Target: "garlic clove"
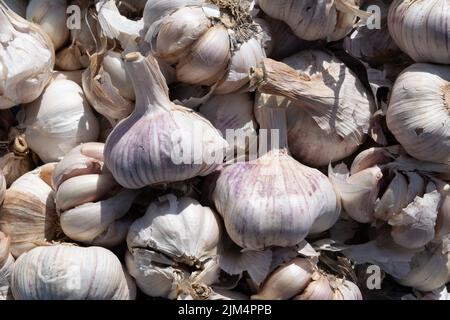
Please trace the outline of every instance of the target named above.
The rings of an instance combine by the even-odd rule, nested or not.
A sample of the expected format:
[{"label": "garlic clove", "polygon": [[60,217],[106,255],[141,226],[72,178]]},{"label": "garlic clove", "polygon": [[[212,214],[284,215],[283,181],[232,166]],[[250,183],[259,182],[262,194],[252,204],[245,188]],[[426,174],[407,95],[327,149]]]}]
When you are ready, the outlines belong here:
[{"label": "garlic clove", "polygon": [[187,57],[182,59],[176,68],[177,78],[179,81],[191,84],[212,85],[220,79],[225,74],[230,58],[230,42],[228,33],[226,28],[220,25],[218,25],[209,29],[195,44],[191,50],[191,54]]},{"label": "garlic clove", "polygon": [[382,220],[387,221],[392,218],[392,216],[400,212],[406,205],[408,185],[405,176],[399,172],[395,172],[395,175],[381,197],[382,198],[377,199],[375,204],[374,211],[374,216],[378,219]]},{"label": "garlic clove", "polygon": [[64,182],[58,187],[55,200],[57,209],[60,211],[66,211],[80,205],[90,202],[94,202],[102,199],[115,188],[119,186],[110,173],[105,175],[83,175],[70,178]]},{"label": "garlic clove", "polygon": [[104,71],[108,73],[111,78],[112,85],[118,89],[120,95],[126,99],[131,101],[135,101],[135,95],[133,86],[125,68],[125,65],[120,53],[113,51],[108,51],[105,55],[103,59],[103,67]]},{"label": "garlic clove", "polygon": [[400,145],[383,148],[371,148],[363,151],[356,156],[352,163],[350,171],[352,176],[362,170],[378,165],[379,166],[390,162],[395,159],[398,155],[402,153],[402,149]]},{"label": "garlic clove", "polygon": [[56,55],[56,59],[55,66],[58,70],[67,71],[75,71],[84,69],[84,65],[82,63],[82,53],[80,49],[77,45],[73,44],[67,48],[61,49]]},{"label": "garlic clove", "polygon": [[282,265],[268,277],[257,295],[252,295],[251,300],[286,300],[291,298],[306,288],[311,281],[314,270],[314,265],[307,259],[297,258]]},{"label": "garlic clove", "polygon": [[294,300],[332,300],[334,292],[330,285],[328,278],[324,275],[320,275],[318,279],[314,280],[310,283],[308,285],[304,290],[302,294],[295,297],[294,296]]},{"label": "garlic clove", "polygon": [[436,223],[436,239],[443,239],[450,234],[450,195],[448,191],[450,189],[448,184],[444,192],[443,188],[439,189],[443,198],[442,204],[439,211]]},{"label": "garlic clove", "polygon": [[344,279],[345,280],[337,280],[336,290],[335,291],[332,299],[335,300],[363,300],[361,292],[358,286],[352,282]]},{"label": "garlic clove", "polygon": [[369,223],[374,220],[373,211],[380,187],[380,183],[383,176],[381,168],[377,166],[368,168],[350,176],[347,168],[343,163],[333,169],[331,165],[329,168],[329,177],[341,199],[344,210],[350,217],[361,223]]}]

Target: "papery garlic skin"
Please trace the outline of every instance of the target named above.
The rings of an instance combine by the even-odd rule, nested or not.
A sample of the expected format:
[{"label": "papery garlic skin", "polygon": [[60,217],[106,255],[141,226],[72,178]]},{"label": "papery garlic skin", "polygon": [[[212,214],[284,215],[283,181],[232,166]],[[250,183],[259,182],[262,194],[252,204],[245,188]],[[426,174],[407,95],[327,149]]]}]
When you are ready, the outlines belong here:
[{"label": "papery garlic skin", "polygon": [[12,291],[15,299],[20,300],[134,300],[136,295],[136,288],[134,282],[124,270],[118,258],[111,252],[103,248],[97,247],[84,248],[67,245],[52,246],[36,248],[20,257],[16,262],[12,276]]},{"label": "papery garlic skin", "polygon": [[272,134],[271,129],[279,130],[279,141],[275,136],[268,145],[268,151],[257,159],[247,162],[238,162],[222,169],[213,192],[212,198],[217,209],[224,220],[227,231],[231,239],[242,248],[260,250],[273,246],[289,247],[298,244],[310,233],[318,233],[327,230],[336,222],[340,212],[340,207],[338,199],[328,178],[319,171],[303,165],[290,157],[287,150],[286,121],[284,109],[261,108],[260,124],[262,129],[270,128],[268,135]]},{"label": "papery garlic skin", "polygon": [[402,72],[398,78],[393,88],[387,113],[387,125],[396,138],[410,155],[420,160],[446,164],[450,164],[450,117],[449,113],[450,103],[450,67],[430,64],[415,64]]},{"label": "papery garlic skin", "polygon": [[389,30],[392,37],[401,49],[417,62],[426,62],[433,63],[450,64],[450,32],[447,27],[450,20],[450,5],[448,1],[444,0],[416,1],[394,0],[391,5],[389,11],[388,22]]},{"label": "papery garlic skin", "polygon": [[0,170],[0,207],[3,202],[5,197],[6,187],[6,180],[3,174],[2,170]]},{"label": "papery garlic skin", "polygon": [[280,266],[268,277],[257,295],[251,297],[252,300],[286,300],[293,297],[305,289],[312,280],[312,278],[314,271],[314,266],[313,262],[303,258],[297,258]]},{"label": "papery garlic skin", "polygon": [[75,82],[67,80],[55,80],[46,88],[43,94],[39,99],[28,105],[24,105],[18,116],[19,124],[21,128],[25,129],[25,134],[29,147],[46,163],[60,160],[66,154],[73,148],[81,143],[88,142],[93,142],[97,140],[99,133],[99,123],[85,97],[81,88]]},{"label": "papery garlic skin", "polygon": [[0,3],[0,29],[2,30],[0,34],[3,44],[0,50],[0,109],[7,109],[19,104],[32,102],[40,96],[45,87],[51,79],[51,74],[55,61],[55,55],[53,45],[50,38],[38,27],[22,18]]},{"label": "papery garlic skin", "polygon": [[[155,59],[150,56],[145,59],[139,54],[132,53],[127,56],[126,67],[135,89],[136,95],[136,108],[132,115],[120,123],[111,133],[106,143],[105,150],[105,163],[118,183],[129,189],[137,189],[147,186],[187,180],[196,176],[204,176],[214,171],[222,162],[227,144],[215,128],[205,119],[191,110],[174,104],[168,99],[168,89]],[[206,158],[207,155],[215,155],[214,157]]]},{"label": "papery garlic skin", "polygon": [[49,164],[24,175],[13,183],[6,193],[5,200],[0,211],[0,230],[11,237],[11,252],[15,258],[21,255],[21,254],[49,241],[55,240],[59,232],[57,221],[57,215],[54,200],[54,192],[48,183],[43,180],[43,174],[45,170],[53,170],[53,165]]},{"label": "papery garlic skin", "polygon": [[5,300],[11,300],[12,298],[10,290],[10,281],[11,275],[13,271],[14,265],[15,260],[10,253],[10,238],[6,236],[0,231],[0,301]]},{"label": "papery garlic skin", "polygon": [[9,8],[10,8],[17,14],[23,18],[26,18],[26,13],[27,7],[29,0],[4,0],[4,1]]},{"label": "papery garlic skin", "polygon": [[[199,112],[207,119],[221,132],[222,136],[226,138],[229,144],[229,152],[234,153],[235,149],[240,155],[244,155],[250,146],[257,143],[257,125],[253,113],[253,108],[254,102],[252,96],[248,93],[240,94],[216,95],[211,98],[199,108]],[[237,135],[237,139],[233,142],[227,135],[227,130],[229,134]]]},{"label": "papery garlic skin", "polygon": [[362,11],[358,13],[357,0],[335,0],[329,1],[325,0],[311,1],[285,0],[275,2],[271,0],[258,0],[258,4],[266,14],[276,19],[281,20],[287,23],[298,37],[305,40],[316,40],[328,38],[331,41],[336,41],[342,39],[352,28],[356,20],[357,15],[363,15]]},{"label": "papery garlic skin", "polygon": [[303,291],[301,295],[294,297],[294,300],[332,300],[334,292],[326,275],[319,274],[318,279],[315,279],[310,283],[308,285]]},{"label": "papery garlic skin", "polygon": [[130,228],[127,239],[128,246],[131,251],[135,248],[147,248],[156,252],[162,253],[178,262],[184,263],[190,266],[200,265],[204,260],[216,254],[217,246],[220,238],[221,228],[218,216],[210,208],[201,206],[196,200],[189,198],[177,198],[173,195],[169,195],[160,199],[160,203],[152,203],[146,212],[145,216],[135,221]]},{"label": "papery garlic skin", "polygon": [[31,0],[28,5],[26,14],[27,20],[37,24],[47,33],[52,40],[56,52],[66,43],[69,38],[69,30],[67,27],[67,18],[66,9],[67,7],[66,0]]}]

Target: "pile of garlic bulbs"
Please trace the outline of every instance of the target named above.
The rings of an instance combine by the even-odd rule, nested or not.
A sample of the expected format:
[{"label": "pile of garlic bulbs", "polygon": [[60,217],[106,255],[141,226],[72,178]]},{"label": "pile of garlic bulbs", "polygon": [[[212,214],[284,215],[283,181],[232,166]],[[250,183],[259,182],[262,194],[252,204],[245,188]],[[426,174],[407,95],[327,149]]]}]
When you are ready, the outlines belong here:
[{"label": "pile of garlic bulbs", "polygon": [[[151,299],[188,300],[368,300],[382,297],[388,299],[449,299],[450,273],[450,58],[449,1],[445,0],[412,1],[408,0],[136,0],[0,0],[0,300],[120,300]],[[373,277],[368,279],[369,270],[380,270]]]}]

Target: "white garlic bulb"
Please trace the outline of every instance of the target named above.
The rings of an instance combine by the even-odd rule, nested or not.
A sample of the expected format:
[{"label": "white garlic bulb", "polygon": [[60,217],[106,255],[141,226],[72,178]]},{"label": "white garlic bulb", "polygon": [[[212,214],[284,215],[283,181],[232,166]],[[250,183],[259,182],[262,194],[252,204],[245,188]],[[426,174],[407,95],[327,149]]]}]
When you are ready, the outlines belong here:
[{"label": "white garlic bulb", "polygon": [[317,233],[327,230],[337,221],[340,211],[339,201],[328,178],[319,171],[301,164],[295,160],[289,155],[287,147],[286,120],[284,109],[263,107],[260,111],[260,139],[266,140],[267,153],[261,154],[258,159],[247,162],[238,162],[224,168],[221,172],[213,192],[212,198],[218,211],[223,217],[228,234],[235,243],[246,249],[260,250],[273,246],[289,247],[298,244],[310,233]]},{"label": "white garlic bulb", "polygon": [[28,5],[26,14],[27,20],[28,20],[40,26],[49,36],[52,40],[56,52],[66,43],[69,38],[69,30],[67,27],[67,18],[66,11],[67,7],[66,0],[31,0]]},{"label": "white garlic bulb", "polygon": [[[257,98],[257,105],[272,107],[281,106],[287,108],[289,150],[296,159],[303,163],[315,166],[325,166],[332,162],[340,160],[352,154],[365,141],[370,125],[371,118],[375,110],[375,103],[369,92],[357,77],[344,63],[325,52],[317,50],[306,50],[286,59],[282,63],[269,59],[264,59],[262,69],[256,69],[252,76],[255,83],[261,93],[282,96],[277,97],[262,95]],[[258,120],[258,109],[255,113]]]},{"label": "white garlic bulb", "polygon": [[359,0],[325,0],[309,1],[287,0],[278,1],[266,0],[258,0],[258,4],[265,13],[273,18],[283,21],[289,25],[295,34],[300,38],[306,40],[312,40],[327,39],[330,41],[336,41],[342,39],[350,32],[358,17],[366,18],[369,16],[358,8]]},{"label": "white garlic bulb", "polygon": [[177,0],[173,1],[148,1],[144,11],[145,39],[151,46],[152,53],[158,58],[176,64],[176,73],[178,81],[190,84],[212,86],[218,83],[217,92],[221,94],[231,93],[245,87],[248,82],[248,70],[252,67],[256,67],[261,59],[265,56],[262,31],[259,25],[254,22],[248,11],[247,3],[234,1],[226,2],[213,0],[209,2],[201,0],[196,1],[186,0]]},{"label": "white garlic bulb", "polygon": [[56,207],[60,215],[60,223],[62,231],[71,239],[79,242],[106,247],[112,247],[121,243],[125,240],[130,225],[132,221],[126,216],[138,192],[124,189],[117,184],[109,172],[103,169],[103,155],[104,145],[100,143],[86,143],[69,152],[56,167],[52,179],[56,192],[55,199]]},{"label": "white garlic bulb", "polygon": [[40,245],[56,239],[59,235],[58,219],[54,202],[54,193],[49,184],[48,175],[52,173],[54,166],[53,164],[48,164],[26,174],[14,182],[6,192],[4,204],[0,210],[0,230],[11,237],[11,253],[16,257],[33,248]]},{"label": "white garlic bulb", "polygon": [[21,256],[16,262],[11,279],[11,287],[13,295],[16,300],[134,300],[136,295],[136,288],[133,281],[123,268],[118,258],[111,252],[103,248],[97,247],[84,248],[68,245],[55,245],[36,248]]},{"label": "white garlic bulb", "polygon": [[45,87],[51,79],[51,74],[55,60],[55,55],[53,45],[50,39],[41,28],[25,20],[6,7],[0,2],[0,26],[2,41],[3,44],[0,50],[0,109],[7,109],[19,104],[32,102],[40,96]]},{"label": "white garlic bulb", "polygon": [[390,34],[400,48],[417,62],[422,62],[450,64],[450,51],[449,47],[450,41],[450,32],[447,27],[450,20],[450,3],[446,0],[415,1],[405,0],[394,0],[391,5],[389,10],[388,23]]},{"label": "white garlic bulb", "polygon": [[215,126],[227,140],[229,147],[227,154],[234,154],[234,150],[240,155],[244,155],[249,148],[257,144],[257,125],[253,113],[254,101],[252,97],[249,93],[244,93],[240,94],[216,95],[211,98],[199,108],[199,112]]},{"label": "white garlic bulb", "polygon": [[218,131],[205,119],[190,109],[172,103],[168,97],[168,88],[160,71],[156,60],[151,56],[144,58],[139,53],[131,53],[126,56],[126,67],[133,84],[136,95],[136,108],[132,115],[120,123],[111,133],[106,143],[105,150],[105,163],[118,183],[129,189],[138,189],[146,186],[183,181],[198,176],[205,176],[214,171],[223,160],[227,144]]},{"label": "white garlic bulb", "polygon": [[251,297],[254,300],[286,300],[295,296],[306,288],[311,281],[316,267],[313,262],[305,258],[297,258],[280,266],[268,277],[262,287],[259,291],[258,294]]},{"label": "white garlic bulb", "polygon": [[13,271],[14,265],[14,259],[10,253],[9,248],[10,250],[10,238],[6,236],[0,231],[0,301],[5,300],[9,300],[12,298],[10,290],[10,281],[11,275]]},{"label": "white garlic bulb", "polygon": [[43,94],[39,99],[28,105],[24,105],[18,115],[19,126],[25,130],[26,141],[31,149],[38,154],[42,161],[47,162],[57,161],[61,158],[73,148],[81,143],[97,141],[99,133],[99,123],[85,97],[81,88],[75,82],[67,80],[55,80],[46,88]]},{"label": "white garlic bulb", "polygon": [[[148,295],[155,297],[162,297],[174,299],[185,290],[189,291],[197,285],[210,285],[215,280],[218,266],[214,259],[217,253],[217,246],[220,240],[221,228],[219,217],[209,208],[201,206],[196,200],[189,198],[178,198],[170,194],[151,204],[147,210],[145,216],[135,221],[130,228],[127,239],[129,251],[126,260],[130,274],[135,277],[139,288]],[[211,272],[212,277],[204,275]]]},{"label": "white garlic bulb", "polygon": [[105,53],[96,53],[90,57],[91,62],[89,67],[83,74],[83,89],[89,102],[95,110],[104,116],[113,124],[129,116],[134,109],[134,102],[135,98],[134,89],[131,81],[125,69],[124,61],[122,59],[120,53],[112,51],[108,51]]},{"label": "white garlic bulb", "polygon": [[387,114],[387,125],[396,138],[409,154],[418,159],[438,163],[450,164],[450,116],[448,112],[450,104],[450,67],[430,64],[414,64],[402,72],[396,81],[392,91]]}]

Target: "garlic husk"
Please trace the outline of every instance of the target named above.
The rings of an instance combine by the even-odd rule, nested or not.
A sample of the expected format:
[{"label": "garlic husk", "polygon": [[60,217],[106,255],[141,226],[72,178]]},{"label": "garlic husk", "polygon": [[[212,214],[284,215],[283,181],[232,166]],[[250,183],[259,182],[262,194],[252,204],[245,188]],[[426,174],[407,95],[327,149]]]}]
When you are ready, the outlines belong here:
[{"label": "garlic husk", "polygon": [[106,143],[105,150],[105,163],[119,184],[130,189],[137,189],[147,186],[183,181],[198,176],[205,176],[214,171],[222,162],[227,144],[218,131],[205,119],[193,111],[184,107],[173,104],[168,97],[168,88],[160,71],[156,60],[151,56],[144,58],[139,53],[133,53],[126,56],[126,67],[135,89],[136,97],[136,108],[132,115],[120,123],[111,133]]},{"label": "garlic husk", "polygon": [[0,52],[0,70],[2,75],[0,79],[0,109],[7,109],[19,104],[32,102],[40,96],[45,87],[51,79],[51,74],[55,60],[55,55],[53,45],[51,40],[42,29],[20,17],[2,4],[0,4],[0,24],[1,34],[4,44]]},{"label": "garlic husk", "polygon": [[[238,155],[245,155],[251,146],[256,146],[257,142],[257,125],[253,113],[254,102],[252,96],[248,93],[242,93],[240,94],[216,95],[211,98],[199,108],[199,112],[215,126],[227,140],[229,147],[227,154],[234,156],[234,150]],[[229,137],[230,133],[234,136]]]},{"label": "garlic husk", "polygon": [[265,146],[269,148],[258,159],[247,162],[240,161],[224,168],[220,173],[212,197],[215,205],[224,220],[227,231],[231,239],[241,247],[247,249],[260,250],[273,246],[280,246],[284,247],[293,246],[301,242],[310,232],[317,233],[327,230],[337,221],[340,211],[339,201],[328,178],[319,171],[303,165],[289,156],[287,147],[286,124],[285,110],[281,108],[275,109],[262,107],[260,115],[260,140],[265,139]]},{"label": "garlic husk", "polygon": [[0,206],[3,202],[5,197],[6,187],[7,185],[5,177],[1,169],[0,172]]},{"label": "garlic husk", "polygon": [[36,248],[20,257],[16,262],[11,281],[11,288],[15,299],[20,300],[134,300],[136,295],[136,288],[134,283],[123,269],[119,259],[111,252],[103,248],[97,247],[84,248],[67,245],[55,245]]},{"label": "garlic husk", "polygon": [[66,11],[67,7],[66,0],[31,0],[28,5],[26,15],[27,20],[39,25],[48,35],[52,40],[56,52],[66,43],[69,38],[69,30],[67,27],[67,18]]},{"label": "garlic husk", "polygon": [[190,266],[200,265],[207,259],[216,254],[221,228],[218,216],[210,208],[201,206],[196,200],[189,198],[178,198],[171,194],[160,199],[158,203],[152,203],[146,212],[145,216],[135,221],[131,227],[127,239],[128,246],[131,251],[135,248],[146,248],[161,253],[177,262],[183,263]]},{"label": "garlic husk", "polygon": [[134,109],[134,90],[132,86],[131,81],[125,70],[124,63],[119,53],[113,51],[109,51],[105,53],[96,53],[90,57],[90,66],[83,74],[83,88],[87,99],[94,109],[105,117],[114,125],[119,121],[129,116]]},{"label": "garlic husk", "polygon": [[54,164],[48,164],[28,173],[16,180],[6,192],[5,200],[0,211],[0,230],[11,237],[11,252],[15,258],[23,253],[30,250],[35,247],[56,239],[59,235],[58,219],[54,202],[54,192],[50,186],[43,179],[43,174],[48,170],[53,170]]},{"label": "garlic husk", "polygon": [[362,170],[350,176],[348,169],[345,165],[341,164],[333,168],[330,164],[329,171],[329,176],[330,180],[334,186],[337,194],[340,196],[344,210],[351,218],[361,223],[369,223],[375,220],[373,214],[374,208],[374,204],[377,198],[381,180],[383,176],[382,170],[376,166]]},{"label": "garlic husk", "polygon": [[447,192],[442,192],[441,190],[441,194],[443,197],[441,208],[439,210],[438,216],[436,222],[436,238],[438,239],[442,239],[450,234],[450,196],[447,190]]},{"label": "garlic husk", "polygon": [[[268,59],[264,59],[262,67],[252,71],[251,76],[253,84],[257,87],[259,92],[266,94],[283,96],[283,98],[271,98],[261,97],[259,102],[275,106],[287,106],[289,147],[294,157],[300,161],[310,165],[319,166],[325,166],[332,162],[340,160],[350,155],[365,141],[370,125],[371,118],[375,110],[375,104],[369,92],[355,74],[340,61],[327,53],[317,50],[307,50],[286,59],[283,63]],[[352,96],[351,100],[347,99],[348,96]]]},{"label": "garlic husk", "polygon": [[[70,61],[73,63],[72,68],[75,63],[78,67],[79,63],[83,68],[87,68],[89,65],[89,55],[94,53],[97,48],[97,45],[100,41],[100,34],[98,30],[98,23],[92,12],[87,8],[83,6],[81,9],[81,29],[70,29],[71,37],[71,46],[69,47],[71,51],[67,54],[75,54],[79,60]],[[80,57],[78,57],[78,53],[82,53]],[[61,53],[64,49],[60,51]]]},{"label": "garlic husk", "polygon": [[361,292],[358,286],[352,282],[344,279],[336,279],[335,282],[336,289],[333,295],[332,299],[335,300],[363,300]]},{"label": "garlic husk", "polygon": [[331,286],[327,276],[320,274],[317,279],[315,279],[307,285],[307,286],[300,295],[294,297],[294,300],[332,300],[334,292],[333,288]]},{"label": "garlic husk", "polygon": [[99,133],[99,124],[84,95],[81,87],[74,82],[69,80],[55,80],[46,88],[42,96],[37,100],[30,104],[24,105],[18,115],[19,127],[25,129],[25,135],[28,145],[45,163],[57,161],[61,158],[73,148],[81,143],[97,141]]},{"label": "garlic husk", "polygon": [[392,37],[401,49],[417,62],[425,62],[446,64],[450,64],[450,52],[449,48],[450,38],[450,32],[446,26],[450,20],[450,5],[446,0],[414,1],[394,0],[389,8],[388,22],[389,30]]},{"label": "garlic husk", "polygon": [[394,178],[390,182],[383,194],[376,200],[374,210],[374,216],[378,219],[382,220],[387,221],[392,218],[392,216],[400,212],[407,204],[407,192],[408,186],[406,177],[400,172],[394,172]]},{"label": "garlic husk", "polygon": [[20,16],[25,19],[26,18],[26,14],[27,6],[29,1],[27,0],[4,0],[4,1],[8,7],[14,11],[14,12]]},{"label": "garlic husk", "polygon": [[341,39],[350,32],[358,17],[365,18],[369,16],[367,13],[358,9],[359,1],[353,0],[336,0],[330,1],[322,0],[311,2],[291,0],[284,0],[276,2],[269,0],[259,0],[258,4],[265,13],[273,18],[283,21],[289,25],[295,34],[299,38],[312,41],[312,40],[327,39],[330,41],[336,41]]},{"label": "garlic husk", "polygon": [[59,51],[56,56],[55,68],[59,70],[66,71],[74,71],[81,70],[85,67],[82,62],[82,56],[83,56],[82,52],[78,46],[72,43],[70,46]]},{"label": "garlic husk", "polygon": [[145,41],[149,44],[152,53],[158,58],[175,65],[177,80],[189,84],[211,86],[219,94],[229,94],[245,88],[248,82],[248,71],[251,67],[255,67],[265,55],[264,48],[264,41],[261,27],[253,21],[248,9],[248,3],[244,2],[230,1],[226,2],[214,0],[210,2],[181,0],[167,2],[157,1],[153,3],[147,3],[144,12],[144,25]]},{"label": "garlic husk", "polygon": [[6,236],[0,231],[0,301],[5,300],[11,300],[12,298],[10,290],[10,281],[11,275],[13,271],[14,265],[15,260],[10,253],[9,249],[10,243],[10,238]]},{"label": "garlic husk", "polygon": [[365,1],[361,9],[366,10],[371,6],[376,6],[380,9],[381,17],[375,16],[375,18],[381,20],[381,24],[380,28],[373,26],[369,28],[367,25],[360,26],[344,40],[344,48],[351,56],[376,65],[380,65],[393,62],[402,57],[400,49],[390,35],[387,24],[387,18],[390,2],[390,0],[372,0],[368,1]]},{"label": "garlic husk", "polygon": [[408,68],[398,77],[392,90],[387,116],[387,125],[396,138],[410,155],[420,160],[446,164],[450,164],[450,146],[447,142],[450,136],[449,128],[450,122],[450,116],[448,112],[450,104],[450,67],[446,66],[426,64],[414,64]]},{"label": "garlic husk", "polygon": [[278,267],[266,280],[259,291],[258,294],[251,297],[252,300],[286,300],[292,298],[305,289],[312,280],[315,266],[312,261],[304,258],[297,258]]}]

